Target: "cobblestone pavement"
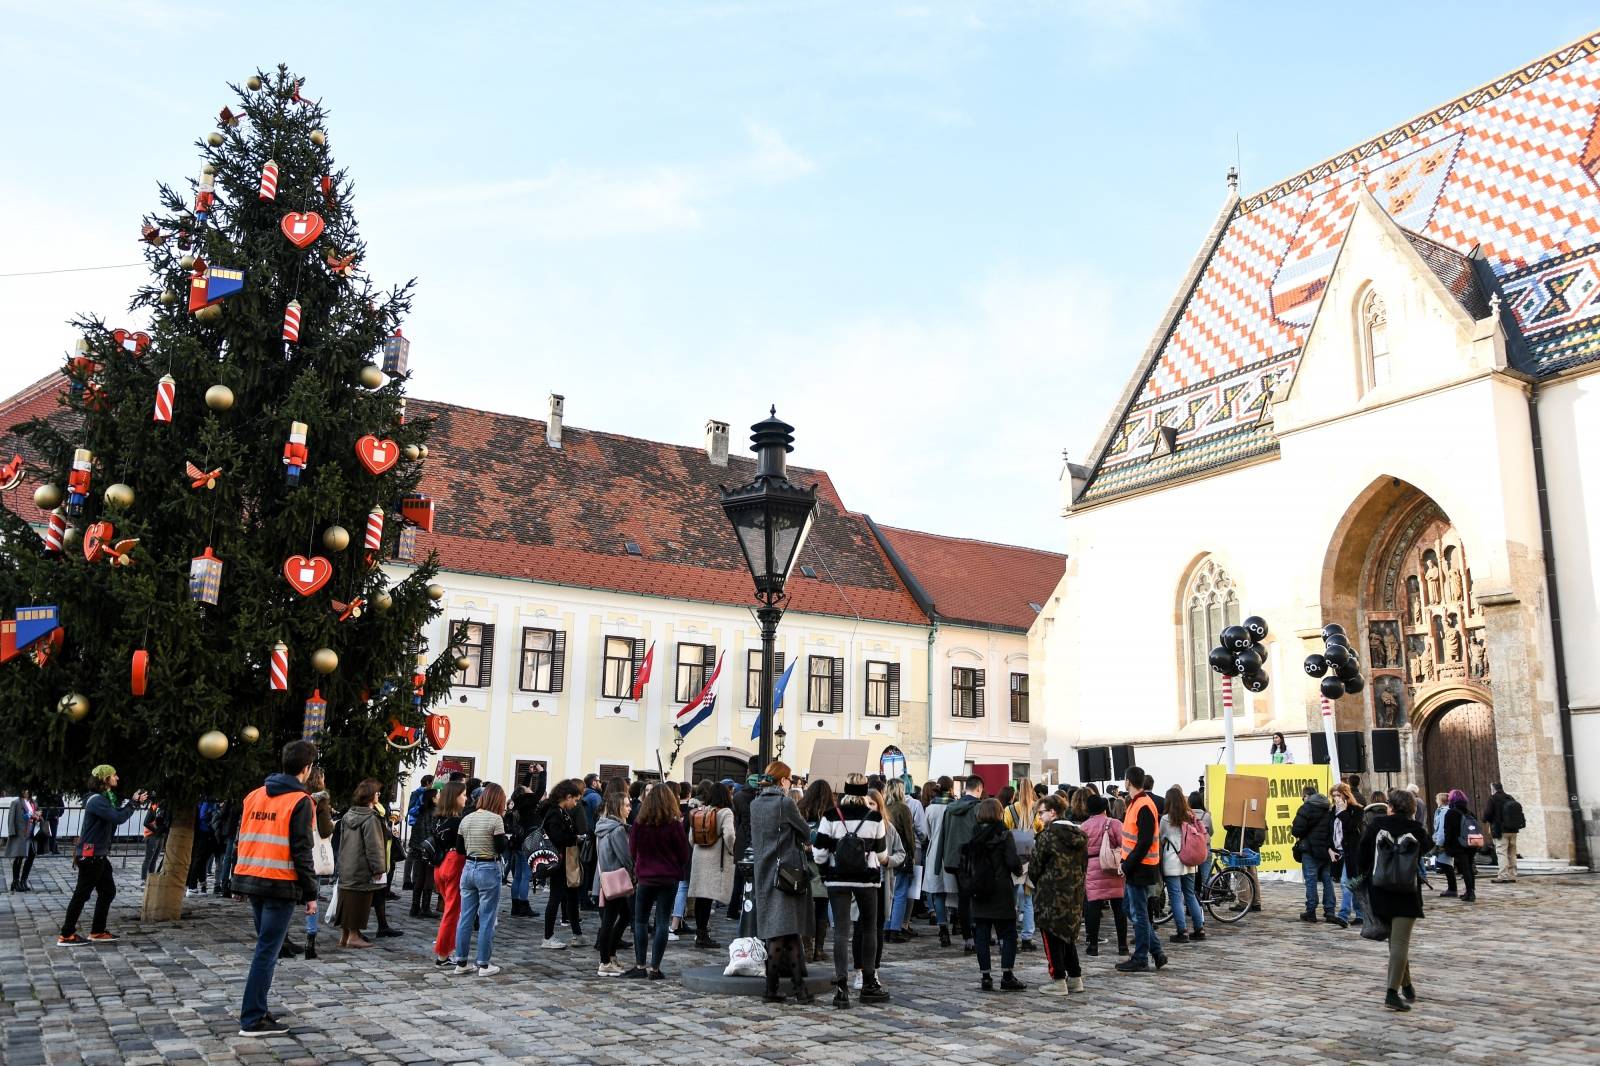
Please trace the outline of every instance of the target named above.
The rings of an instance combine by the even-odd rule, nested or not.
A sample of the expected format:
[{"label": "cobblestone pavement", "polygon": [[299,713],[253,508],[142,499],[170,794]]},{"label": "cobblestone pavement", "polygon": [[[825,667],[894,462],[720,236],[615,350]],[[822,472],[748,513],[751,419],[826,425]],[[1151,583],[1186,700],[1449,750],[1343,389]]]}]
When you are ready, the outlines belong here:
[{"label": "cobblestone pavement", "polygon": [[[1301,888],[1290,884],[1264,885],[1266,909],[1233,929],[1212,924],[1208,943],[1169,947],[1172,963],[1161,975],[1115,975],[1115,953],[1085,960],[1088,994],[1060,1000],[1027,993],[980,995],[974,960],[924,934],[910,945],[887,945],[883,979],[895,1000],[884,1007],[770,1006],[752,998],[694,998],[678,984],[599,979],[593,950],[539,951],[534,920],[502,917],[494,956],[505,972],[491,979],[444,977],[429,962],[430,931],[421,920],[402,919],[406,935],[363,953],[328,947],[319,961],[285,960],[277,970],[273,1009],[295,1027],[291,1035],[262,1040],[237,1037],[237,1010],[251,942],[248,906],[212,896],[190,899],[180,925],[139,925],[136,863],[123,872],[111,923],[120,943],[69,949],[53,947],[68,889],[66,860],[46,858],[35,867],[32,894],[0,896],[0,1062],[24,1066],[49,1063],[547,1063],[610,1064],[739,1062],[874,1064],[1330,1062],[1589,1063],[1600,1061],[1600,1013],[1594,994],[1600,967],[1585,921],[1600,906],[1600,878],[1526,878],[1514,887],[1481,883],[1479,904],[1431,899],[1413,944],[1418,1008],[1403,1016],[1380,1009],[1385,949],[1349,931],[1297,922]],[[712,960],[686,939],[668,947],[667,974]],[[1018,974],[1035,988],[1043,979],[1043,952],[1021,955]],[[713,936],[724,942],[730,929],[719,921]]]}]

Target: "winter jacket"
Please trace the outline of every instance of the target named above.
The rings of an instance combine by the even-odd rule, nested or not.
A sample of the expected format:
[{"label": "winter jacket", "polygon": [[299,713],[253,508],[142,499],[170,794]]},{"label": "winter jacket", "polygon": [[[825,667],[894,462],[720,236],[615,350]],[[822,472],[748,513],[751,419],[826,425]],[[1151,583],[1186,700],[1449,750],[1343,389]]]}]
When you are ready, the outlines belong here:
[{"label": "winter jacket", "polygon": [[929,839],[929,831],[926,812],[919,799],[909,794],[906,799],[906,805],[911,814],[914,836],[914,841],[909,839],[906,842],[908,849],[914,848],[915,853],[913,864],[919,866],[923,864]]},{"label": "winter jacket", "polygon": [[937,799],[925,809],[928,839],[924,854],[922,891],[926,893],[942,893],[954,894],[959,891],[954,874],[946,871],[938,860],[943,846],[943,820],[951,805],[948,799],[942,802]]},{"label": "winter jacket", "polygon": [[570,812],[562,810],[558,804],[550,804],[540,819],[540,827],[545,834],[551,847],[559,852],[566,848],[578,846],[579,838],[579,830],[576,818],[583,818],[583,813],[576,807]]},{"label": "winter jacket", "polygon": [[755,871],[751,894],[756,908],[757,936],[764,940],[805,933],[815,908],[811,895],[791,896],[778,890],[776,882],[778,867],[799,868],[803,866],[803,846],[809,841],[811,830],[793,800],[774,785],[760,791],[749,804],[750,839],[755,852]]},{"label": "winter jacket", "polygon": [[1182,844],[1182,826],[1173,824],[1167,816],[1163,815],[1159,823],[1162,874],[1164,877],[1185,875],[1194,873],[1199,866],[1184,864],[1179,857]]},{"label": "winter jacket", "polygon": [[29,854],[34,828],[40,817],[37,806],[30,801],[18,796],[11,803],[9,814],[8,837],[4,854],[4,858],[26,858]]},{"label": "winter jacket", "polygon": [[976,823],[972,836],[963,846],[963,853],[972,855],[974,863],[988,864],[994,871],[986,891],[974,893],[971,899],[971,913],[975,919],[1003,921],[1016,919],[1016,897],[1012,879],[1022,873],[1022,863],[1017,853],[1013,836],[1001,822]]},{"label": "winter jacket", "polygon": [[[313,855],[315,827],[315,806],[313,802],[296,803],[290,817],[289,828],[289,847],[296,874],[295,881],[250,876],[234,873],[231,879],[232,890],[239,895],[269,898],[287,898],[305,902],[316,898],[319,890]],[[294,776],[276,772],[265,779],[264,786],[269,797],[277,797],[289,792],[307,793],[305,786]]]},{"label": "winter jacket", "polygon": [[1332,832],[1333,841],[1331,846],[1342,855],[1341,861],[1337,864],[1350,878],[1358,875],[1358,863],[1363,821],[1363,806],[1350,805],[1341,811],[1335,811]]},{"label": "winter jacket", "polygon": [[602,815],[597,824],[595,831],[597,860],[595,873],[590,889],[592,895],[600,896],[600,874],[622,868],[633,872],[633,862],[629,846],[629,837],[626,826],[614,817]]},{"label": "winter jacket", "polygon": [[96,793],[89,796],[85,803],[79,837],[74,854],[74,858],[81,858],[87,849],[92,847],[94,855],[105,856],[116,828],[130,819],[137,811],[131,800],[124,801],[120,806],[115,806],[105,794]]},{"label": "winter jacket", "polygon": [[511,800],[511,810],[515,815],[514,833],[509,811],[507,820],[510,845],[514,848],[521,849],[528,837],[538,825],[538,813],[539,799],[531,793],[519,793]]},{"label": "winter jacket", "polygon": [[1104,814],[1097,814],[1087,819],[1082,826],[1087,838],[1088,865],[1086,881],[1086,896],[1088,900],[1123,899],[1126,882],[1120,870],[1110,871],[1102,869],[1099,859],[1102,838],[1109,834],[1113,854],[1120,855],[1123,827],[1119,821]]},{"label": "winter jacket", "polygon": [[1135,810],[1135,823],[1132,827],[1123,822],[1123,836],[1133,838],[1128,855],[1122,862],[1123,877],[1131,884],[1147,886],[1156,884],[1160,877],[1160,863],[1150,864],[1143,862],[1144,857],[1153,853],[1159,855],[1160,841],[1160,818],[1159,811],[1147,804],[1137,804],[1137,809],[1131,800],[1127,807]]},{"label": "winter jacket", "polygon": [[[688,893],[689,897],[727,903],[732,896],[736,861],[734,849],[735,839],[734,811],[725,807],[716,811],[717,840],[709,846],[692,845]],[[686,833],[692,841],[692,829],[687,829]],[[691,799],[691,809],[698,805]]]},{"label": "winter jacket", "polygon": [[[829,888],[877,887],[882,883],[881,860],[887,845],[886,827],[880,814],[862,805],[853,804],[847,807],[842,806],[824,815],[813,837],[813,856],[821,868],[824,880]],[[865,878],[848,878],[839,875],[834,866],[834,853],[840,841],[851,834],[860,840],[869,872]]]},{"label": "winter jacket", "polygon": [[1036,835],[1033,854],[1028,865],[1028,878],[1034,887],[1034,912],[1037,925],[1070,943],[1075,940],[1086,896],[1086,881],[1089,863],[1088,836],[1083,829],[1063,818],[1055,818]]},{"label": "winter jacket", "polygon": [[1329,861],[1328,852],[1332,844],[1332,806],[1327,796],[1317,793],[1306,799],[1297,812],[1291,827],[1291,835],[1301,844],[1304,855],[1320,863]]},{"label": "winter jacket", "polygon": [[1458,802],[1449,806],[1444,816],[1443,829],[1444,850],[1459,861],[1464,857],[1469,858],[1475,855],[1478,849],[1467,847],[1461,843],[1462,817],[1468,811],[1465,802]]},{"label": "winter jacket", "polygon": [[[888,804],[888,818],[908,852],[914,854],[917,849],[916,833],[913,813],[906,802]],[[908,860],[908,866],[914,862],[914,858]]]},{"label": "winter jacket", "polygon": [[[1430,838],[1426,828],[1415,820],[1394,815],[1385,814],[1372,820],[1359,843],[1359,871],[1369,876],[1375,864],[1377,836],[1386,831],[1396,840],[1407,834],[1414,836],[1423,852],[1427,849]],[[1369,879],[1368,891],[1373,913],[1386,921],[1399,917],[1420,918],[1424,917],[1420,880],[1412,892],[1393,892],[1371,884]]]},{"label": "winter jacket", "polygon": [[647,826],[635,823],[628,829],[628,841],[637,882],[642,885],[674,885],[682,879],[690,858],[690,846],[681,822],[675,820],[663,825]]},{"label": "winter jacket", "polygon": [[958,869],[963,847],[971,840],[976,828],[976,809],[980,799],[969,795],[956,800],[946,811],[941,824],[943,839],[940,851],[940,865],[945,871],[953,873]]},{"label": "winter jacket", "polygon": [[347,809],[340,821],[340,841],[337,856],[338,887],[344,892],[379,891],[384,886],[378,879],[387,875],[386,833],[381,823],[381,816],[374,806],[352,806]]},{"label": "winter jacket", "polygon": [[756,789],[747,784],[736,787],[732,797],[732,805],[735,821],[735,856],[743,856],[750,845],[752,833],[752,823],[751,806],[758,793]]}]

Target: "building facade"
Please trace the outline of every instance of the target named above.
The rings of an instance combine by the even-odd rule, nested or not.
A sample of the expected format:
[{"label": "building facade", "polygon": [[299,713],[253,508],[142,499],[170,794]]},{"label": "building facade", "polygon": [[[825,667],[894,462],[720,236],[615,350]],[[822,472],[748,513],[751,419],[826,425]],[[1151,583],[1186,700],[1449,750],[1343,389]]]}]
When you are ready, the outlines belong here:
[{"label": "building facade", "polygon": [[1046,755],[1069,759],[1078,748],[1125,743],[1161,783],[1190,783],[1221,754],[1223,685],[1205,662],[1221,628],[1253,613],[1269,621],[1267,691],[1232,696],[1241,763],[1260,760],[1274,731],[1284,732],[1302,763],[1321,733],[1322,703],[1301,662],[1322,647],[1321,626],[1342,623],[1363,660],[1366,688],[1333,704],[1337,727],[1374,786],[1463,787],[1481,810],[1496,780],[1521,800],[1530,823],[1518,841],[1525,856],[1586,861],[1600,797],[1600,665],[1582,651],[1600,637],[1600,521],[1595,421],[1600,405],[1600,35],[1589,37],[1249,198],[1231,193],[1085,468],[1063,470],[1067,571],[1031,633],[1034,656],[1051,683]]}]

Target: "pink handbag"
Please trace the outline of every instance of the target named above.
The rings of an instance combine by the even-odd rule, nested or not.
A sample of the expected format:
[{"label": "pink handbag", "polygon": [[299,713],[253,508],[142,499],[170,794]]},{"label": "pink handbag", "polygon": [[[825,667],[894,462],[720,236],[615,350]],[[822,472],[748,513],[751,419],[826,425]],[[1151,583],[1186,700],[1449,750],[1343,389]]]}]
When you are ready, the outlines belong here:
[{"label": "pink handbag", "polygon": [[602,906],[607,900],[624,898],[635,893],[635,885],[631,874],[624,866],[613,870],[608,870],[600,872],[600,891],[599,896]]}]

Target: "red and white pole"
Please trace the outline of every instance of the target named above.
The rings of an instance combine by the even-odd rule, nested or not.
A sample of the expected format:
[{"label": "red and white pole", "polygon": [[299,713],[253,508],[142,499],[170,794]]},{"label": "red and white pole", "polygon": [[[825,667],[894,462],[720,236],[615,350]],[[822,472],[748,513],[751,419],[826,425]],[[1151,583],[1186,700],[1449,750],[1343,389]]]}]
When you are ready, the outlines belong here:
[{"label": "red and white pole", "polygon": [[1337,783],[1341,777],[1336,741],[1336,725],[1333,712],[1333,702],[1326,697],[1321,698],[1321,712],[1331,774],[1331,783]]},{"label": "red and white pole", "polygon": [[1222,682],[1222,692],[1224,716],[1224,741],[1226,770],[1228,774],[1234,774],[1236,770],[1236,759],[1233,714],[1233,680],[1231,676],[1223,675]]}]

